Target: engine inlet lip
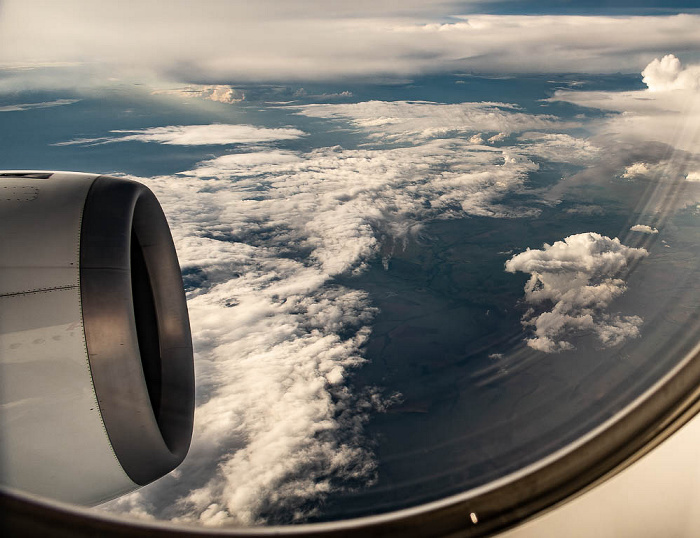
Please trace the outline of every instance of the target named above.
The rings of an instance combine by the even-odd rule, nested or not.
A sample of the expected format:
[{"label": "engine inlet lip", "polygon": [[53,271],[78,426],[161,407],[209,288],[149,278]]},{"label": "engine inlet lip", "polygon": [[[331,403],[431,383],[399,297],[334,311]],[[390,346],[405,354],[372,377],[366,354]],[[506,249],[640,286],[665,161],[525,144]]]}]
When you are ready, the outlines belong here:
[{"label": "engine inlet lip", "polygon": [[126,473],[136,484],[144,485],[171,471],[185,458],[191,441],[194,407],[194,381],[192,343],[180,269],[166,219],[154,194],[144,185],[127,179],[99,176],[91,185],[83,210],[80,244],[80,283],[82,312],[87,351],[93,383],[105,429],[117,459]]}]

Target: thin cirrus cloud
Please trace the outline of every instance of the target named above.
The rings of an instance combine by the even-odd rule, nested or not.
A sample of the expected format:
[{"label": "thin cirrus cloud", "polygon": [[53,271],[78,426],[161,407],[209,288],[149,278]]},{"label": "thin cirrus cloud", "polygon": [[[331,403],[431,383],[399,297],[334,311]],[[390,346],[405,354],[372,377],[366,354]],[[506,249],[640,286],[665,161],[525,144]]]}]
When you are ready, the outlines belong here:
[{"label": "thin cirrus cloud", "polygon": [[623,275],[632,263],[648,255],[645,249],[625,246],[616,238],[612,239],[596,233],[580,233],[551,244],[545,244],[541,250],[527,250],[512,257],[505,265],[506,272],[523,272],[532,275],[525,286],[525,301],[532,306],[523,317],[523,325],[532,328],[534,335],[527,339],[527,345],[537,350],[545,352],[557,352],[575,348],[570,340],[580,333],[594,333],[603,346],[619,345],[629,338],[638,337],[643,320],[637,315],[625,316],[606,311],[611,302],[627,290]]},{"label": "thin cirrus cloud", "polygon": [[245,144],[295,139],[305,136],[304,132],[295,128],[266,128],[247,125],[225,124],[209,124],[205,125],[177,125],[134,130],[111,130],[112,136],[92,138],[81,138],[52,144],[56,146],[79,145],[95,145],[122,142],[147,142],[181,146]]}]

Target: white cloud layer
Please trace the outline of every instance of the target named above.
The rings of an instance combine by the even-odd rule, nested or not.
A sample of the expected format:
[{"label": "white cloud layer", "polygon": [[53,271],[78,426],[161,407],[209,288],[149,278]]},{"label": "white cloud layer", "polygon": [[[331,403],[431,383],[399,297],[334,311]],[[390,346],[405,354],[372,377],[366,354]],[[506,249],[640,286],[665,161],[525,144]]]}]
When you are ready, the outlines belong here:
[{"label": "white cloud layer", "polygon": [[416,141],[429,138],[473,134],[470,142],[474,144],[483,144],[500,142],[512,133],[534,130],[561,129],[579,126],[577,122],[564,122],[551,115],[536,115],[523,112],[515,105],[506,103],[484,102],[467,102],[455,104],[448,104],[420,101],[366,101],[366,102],[342,104],[316,104],[286,107],[299,110],[299,114],[310,117],[347,120],[354,126],[367,131],[377,137],[404,141],[409,140]]},{"label": "white cloud layer", "polygon": [[507,272],[521,271],[532,275],[525,286],[525,299],[532,307],[523,318],[523,324],[533,328],[535,335],[527,340],[527,344],[534,349],[546,352],[556,352],[574,348],[569,339],[578,334],[594,333],[603,346],[618,345],[627,339],[639,336],[642,319],[637,316],[623,316],[607,312],[607,308],[613,300],[625,291],[624,273],[631,263],[648,255],[647,250],[623,246],[617,238],[611,239],[596,233],[583,233],[570,236],[551,245],[545,244],[541,250],[528,250],[513,257],[504,264]]},{"label": "white cloud layer", "polygon": [[[0,64],[15,70],[14,75],[30,82],[33,73],[17,71],[19,67],[42,65],[80,63],[93,69],[93,76],[153,78],[190,82],[301,80],[376,77],[401,77],[438,72],[629,72],[641,69],[651,58],[671,50],[699,50],[700,16],[692,14],[669,16],[588,16],[458,15],[464,12],[464,2],[401,3],[381,1],[339,7],[341,3],[289,2],[200,1],[195,7],[189,2],[172,1],[165,10],[160,3],[149,1],[131,3],[128,10],[107,1],[67,0],[59,3],[34,0],[4,0],[0,28]],[[91,77],[63,82],[75,85],[94,83]],[[32,39],[26,39],[27,27],[33,28]]]},{"label": "white cloud layer", "polygon": [[57,146],[72,145],[94,145],[119,142],[148,142],[172,145],[222,145],[245,144],[295,139],[303,136],[307,133],[295,128],[265,128],[248,125],[220,124],[210,124],[206,125],[179,125],[149,128],[138,130],[112,130],[113,136],[94,138],[82,138],[53,144]]}]

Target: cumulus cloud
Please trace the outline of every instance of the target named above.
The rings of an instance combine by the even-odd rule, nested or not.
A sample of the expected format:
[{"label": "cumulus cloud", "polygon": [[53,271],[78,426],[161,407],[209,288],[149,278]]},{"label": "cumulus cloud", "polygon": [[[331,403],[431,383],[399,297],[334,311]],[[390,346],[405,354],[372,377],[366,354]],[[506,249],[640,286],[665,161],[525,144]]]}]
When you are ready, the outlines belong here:
[{"label": "cumulus cloud", "polygon": [[655,220],[660,225],[678,208],[696,205],[700,198],[700,193],[695,182],[689,180],[698,169],[700,161],[700,90],[693,81],[697,74],[698,66],[685,66],[672,54],[650,61],[642,74],[648,86],[645,90],[621,92],[556,91],[554,99],[611,112],[604,117],[590,122],[586,126],[593,131],[595,144],[605,149],[591,166],[550,190],[548,197],[555,198],[562,190],[577,184],[604,184],[614,178],[650,184],[644,200],[639,207],[644,214],[656,215]]},{"label": "cumulus cloud", "polygon": [[492,144],[498,143],[503,141],[508,138],[508,134],[503,132],[500,132],[488,138],[487,142],[491,144]]},{"label": "cumulus cloud", "polygon": [[659,233],[658,229],[651,227],[647,225],[640,224],[636,224],[630,228],[631,231],[643,233],[648,234],[657,234]]},{"label": "cumulus cloud", "polygon": [[633,179],[639,177],[643,177],[649,175],[651,171],[650,166],[646,163],[640,162],[636,162],[626,167],[622,175],[623,178],[629,179]]},{"label": "cumulus cloud", "polygon": [[617,238],[612,239],[596,233],[583,233],[570,236],[551,245],[545,244],[541,250],[528,250],[513,257],[504,264],[507,272],[521,271],[532,275],[525,286],[525,301],[532,306],[523,317],[523,325],[533,328],[534,336],[526,341],[531,348],[546,352],[556,352],[574,348],[569,340],[578,333],[594,333],[603,346],[617,345],[629,338],[638,336],[642,320],[639,316],[623,316],[607,312],[608,305],[626,290],[624,274],[631,264],[649,254],[643,249],[624,246]]},{"label": "cumulus cloud", "polygon": [[351,125],[367,131],[376,137],[401,140],[419,140],[437,137],[449,137],[471,133],[470,141],[474,144],[486,144],[485,137],[490,137],[489,143],[501,141],[512,133],[532,130],[577,127],[579,123],[562,121],[554,116],[529,114],[521,111],[514,104],[493,102],[468,102],[456,104],[449,104],[421,101],[365,101],[365,102],[341,104],[314,104],[284,107],[290,109],[297,109],[300,115],[311,117],[349,121]]},{"label": "cumulus cloud", "polygon": [[[464,2],[399,3],[384,1],[339,7],[339,3],[299,2],[266,3],[201,1],[196,10],[184,2],[171,2],[166,10],[155,2],[140,2],[125,11],[106,1],[71,0],[60,3],[5,0],[0,25],[0,64],[11,66],[80,62],[90,66],[104,66],[108,76],[129,76],[216,84],[225,81],[267,81],[403,77],[436,72],[588,72],[628,72],[641,69],[648,61],[648,55],[673,50],[697,50],[700,42],[697,31],[700,17],[691,13],[672,16],[638,16],[464,15]],[[29,23],[36,30],[29,41],[23,30]],[[89,76],[83,83],[93,83]],[[14,73],[25,77],[31,73]]]},{"label": "cumulus cloud", "polygon": [[675,90],[688,90],[695,91],[700,90],[700,65],[692,65],[684,68],[678,58],[672,54],[669,54],[660,59],[656,58],[642,71],[643,81],[648,87],[651,92]]},{"label": "cumulus cloud", "polygon": [[[261,173],[282,173],[289,170],[292,164],[304,162],[302,157],[298,153],[274,149],[269,151],[262,151],[224,155],[212,160],[199,163],[195,171],[187,172],[201,177],[219,177],[223,174],[229,177],[246,176],[254,175],[256,170]],[[264,167],[264,172],[259,170]]]},{"label": "cumulus cloud", "polygon": [[205,125],[179,125],[149,128],[138,130],[112,130],[113,136],[93,138],[83,138],[52,144],[57,146],[74,145],[94,145],[121,142],[150,142],[171,145],[222,145],[245,144],[295,139],[303,136],[307,133],[295,128],[266,128],[247,125],[221,124],[209,124]]}]

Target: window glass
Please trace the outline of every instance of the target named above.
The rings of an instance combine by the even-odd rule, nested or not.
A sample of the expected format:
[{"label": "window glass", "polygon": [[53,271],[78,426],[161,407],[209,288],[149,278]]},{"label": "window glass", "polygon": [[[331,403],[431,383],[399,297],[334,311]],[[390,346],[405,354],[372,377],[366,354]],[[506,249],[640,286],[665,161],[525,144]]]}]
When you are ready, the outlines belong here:
[{"label": "window glass", "polygon": [[[191,451],[177,470],[138,491],[95,508],[119,515],[209,526],[271,525],[340,520],[410,508],[487,485],[549,457],[620,414],[688,357],[698,343],[700,291],[700,63],[697,10],[683,6],[614,4],[610,9],[569,8],[552,3],[383,2],[321,8],[318,2],[147,3],[126,9],[118,4],[74,2],[74,7],[8,1],[0,12],[0,159],[7,170],[79,170],[122,176],[144,183],[156,194],[169,222],[180,261],[192,328],[197,386],[195,421]],[[28,42],[19,21],[31,14],[45,30]]]}]

